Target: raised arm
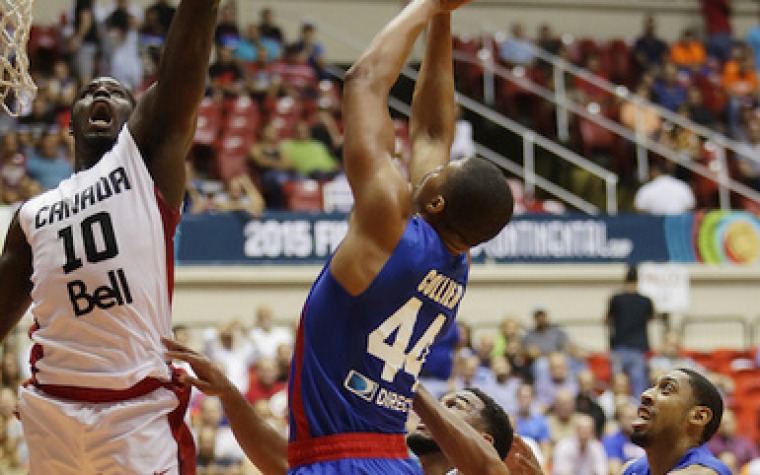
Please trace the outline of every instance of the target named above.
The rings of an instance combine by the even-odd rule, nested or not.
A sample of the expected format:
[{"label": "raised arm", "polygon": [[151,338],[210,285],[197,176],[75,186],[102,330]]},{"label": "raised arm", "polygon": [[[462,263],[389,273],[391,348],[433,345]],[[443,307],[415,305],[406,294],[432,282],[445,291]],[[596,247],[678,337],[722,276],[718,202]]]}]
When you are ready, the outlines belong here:
[{"label": "raised arm", "polygon": [[235,438],[250,460],[266,475],[284,475],[288,472],[287,451],[287,441],[284,436],[259,416],[235,386],[208,358],[172,340],[162,339],[168,350],[167,356],[172,359],[182,360],[190,364],[198,377],[182,376],[185,382],[194,385],[209,396],[218,396]]},{"label": "raised arm", "polygon": [[160,62],[157,82],[146,92],[129,121],[129,127],[159,189],[170,204],[176,208],[180,207],[185,190],[184,163],[195,133],[197,109],[205,91],[206,78],[220,0],[182,0],[172,21]]},{"label": "raised arm", "polygon": [[18,220],[17,212],[10,225],[6,238],[2,255],[0,259],[0,342],[4,340],[23,316],[31,302],[30,292],[32,287],[31,279],[32,265],[31,249],[27,242]]},{"label": "raised arm", "polygon": [[[416,39],[434,16],[446,13],[467,2],[467,0],[413,0],[375,37],[367,51],[359,58],[346,75],[343,100],[344,138],[344,167],[355,198],[354,218],[360,227],[366,226],[369,235],[382,241],[385,235],[390,244],[394,246],[411,208],[408,185],[391,161],[395,145],[392,122],[388,110],[387,101],[390,89],[396,81]],[[399,226],[393,226],[395,219]]]},{"label": "raised arm", "polygon": [[332,273],[348,292],[357,295],[367,288],[396,246],[413,211],[410,185],[391,160],[395,145],[393,125],[388,110],[387,102],[390,89],[396,81],[416,39],[434,16],[447,13],[464,4],[470,0],[412,0],[391,22],[378,33],[365,53],[359,58],[346,75],[343,93],[343,111],[344,131],[343,164],[354,198],[354,207],[347,235],[330,264]]},{"label": "raised arm", "polygon": [[458,473],[465,475],[509,475],[510,471],[501,459],[495,449],[483,436],[460,417],[443,407],[424,387],[420,386],[417,391],[413,404],[414,411],[418,414],[443,452],[451,463],[458,469]]},{"label": "raised arm", "polygon": [[[355,199],[354,216],[360,226],[365,225],[381,228],[376,223],[387,227],[388,221],[378,217],[377,212],[401,223],[404,216],[409,210],[407,185],[403,177],[393,166],[391,158],[395,150],[394,130],[387,103],[389,92],[399,75],[416,40],[432,16],[437,13],[438,3],[434,0],[413,0],[387,25],[378,33],[365,53],[355,62],[346,75],[343,94],[344,144],[344,168]],[[400,225],[387,231],[398,233]]]},{"label": "raised arm", "polygon": [[410,167],[410,182],[415,185],[430,171],[448,162],[455,131],[455,93],[452,62],[451,15],[447,13],[434,16],[430,23],[425,54],[414,91],[410,121],[411,160]]}]

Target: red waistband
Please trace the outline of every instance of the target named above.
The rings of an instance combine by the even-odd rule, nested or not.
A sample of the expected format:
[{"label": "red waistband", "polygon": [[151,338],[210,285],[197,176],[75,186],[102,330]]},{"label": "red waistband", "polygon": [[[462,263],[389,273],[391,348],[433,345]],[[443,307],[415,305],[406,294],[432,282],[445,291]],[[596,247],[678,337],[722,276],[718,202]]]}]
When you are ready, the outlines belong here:
[{"label": "red waistband", "polygon": [[129,400],[146,395],[162,387],[169,387],[171,382],[149,377],[142,380],[131,387],[126,389],[113,389],[93,388],[59,385],[41,384],[32,379],[29,383],[33,386],[48,395],[55,397],[79,402],[98,403],[116,402]]},{"label": "red waistband", "polygon": [[320,462],[351,458],[370,458],[405,459],[409,457],[404,435],[398,434],[352,433],[339,434],[297,441],[288,444],[288,461],[291,468]]}]

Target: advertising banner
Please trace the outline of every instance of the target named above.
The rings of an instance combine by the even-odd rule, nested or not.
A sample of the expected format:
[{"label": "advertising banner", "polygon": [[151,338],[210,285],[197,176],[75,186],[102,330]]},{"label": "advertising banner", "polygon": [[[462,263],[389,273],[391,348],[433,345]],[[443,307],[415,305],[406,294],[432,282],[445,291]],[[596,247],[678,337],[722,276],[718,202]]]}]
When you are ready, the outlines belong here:
[{"label": "advertising banner", "polygon": [[[578,215],[523,215],[516,217],[496,238],[474,249],[472,255],[473,263],[494,262],[555,263],[668,261],[669,257],[662,217],[627,215],[614,217]],[[347,230],[346,214],[277,213],[272,212],[255,219],[244,213],[205,214],[184,216],[180,229],[178,261],[188,264],[320,264],[339,245]]]}]

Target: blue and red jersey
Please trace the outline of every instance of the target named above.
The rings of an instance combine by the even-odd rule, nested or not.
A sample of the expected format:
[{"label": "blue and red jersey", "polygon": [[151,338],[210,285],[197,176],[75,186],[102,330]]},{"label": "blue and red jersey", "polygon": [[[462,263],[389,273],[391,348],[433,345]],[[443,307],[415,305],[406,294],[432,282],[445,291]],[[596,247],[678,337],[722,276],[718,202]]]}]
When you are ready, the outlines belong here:
[{"label": "blue and red jersey", "polygon": [[[720,460],[713,456],[707,448],[704,446],[694,447],[688,450],[677,464],[670,471],[676,471],[694,465],[700,465],[711,469],[720,475],[731,475],[729,468]],[[642,457],[631,464],[624,470],[624,475],[650,475],[650,471],[648,463],[647,457]]]},{"label": "blue and red jersey", "polygon": [[329,260],[316,280],[306,301],[299,326],[289,384],[289,414],[290,430],[289,461],[292,467],[345,459],[407,459],[408,453],[404,439],[406,418],[411,408],[418,376],[431,344],[452,325],[466,286],[469,266],[467,254],[452,255],[429,224],[419,217],[413,217],[409,222],[395,250],[368,288],[359,296],[352,296],[339,284],[331,273]]}]

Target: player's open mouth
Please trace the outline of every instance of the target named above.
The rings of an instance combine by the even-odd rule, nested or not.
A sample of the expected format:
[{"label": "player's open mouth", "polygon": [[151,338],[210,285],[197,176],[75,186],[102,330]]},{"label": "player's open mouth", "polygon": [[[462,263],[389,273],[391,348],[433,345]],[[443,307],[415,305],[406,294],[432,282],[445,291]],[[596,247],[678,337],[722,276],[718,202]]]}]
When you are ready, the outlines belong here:
[{"label": "player's open mouth", "polygon": [[646,421],[650,420],[652,416],[650,410],[645,407],[642,406],[638,408],[638,417]]},{"label": "player's open mouth", "polygon": [[632,426],[634,430],[639,430],[646,427],[652,419],[652,413],[647,407],[639,406],[637,414],[638,417],[632,422]]},{"label": "player's open mouth", "polygon": [[89,120],[90,125],[96,128],[107,128],[111,126],[113,120],[110,107],[105,101],[95,101],[91,108],[91,114]]}]

